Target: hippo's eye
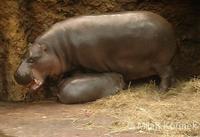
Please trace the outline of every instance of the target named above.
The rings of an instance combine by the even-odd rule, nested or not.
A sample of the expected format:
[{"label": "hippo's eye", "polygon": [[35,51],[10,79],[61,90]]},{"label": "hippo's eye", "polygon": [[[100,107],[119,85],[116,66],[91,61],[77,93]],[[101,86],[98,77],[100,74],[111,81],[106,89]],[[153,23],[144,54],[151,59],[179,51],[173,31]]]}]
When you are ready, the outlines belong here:
[{"label": "hippo's eye", "polygon": [[37,61],[38,57],[29,57],[27,60],[28,63],[33,63]]}]

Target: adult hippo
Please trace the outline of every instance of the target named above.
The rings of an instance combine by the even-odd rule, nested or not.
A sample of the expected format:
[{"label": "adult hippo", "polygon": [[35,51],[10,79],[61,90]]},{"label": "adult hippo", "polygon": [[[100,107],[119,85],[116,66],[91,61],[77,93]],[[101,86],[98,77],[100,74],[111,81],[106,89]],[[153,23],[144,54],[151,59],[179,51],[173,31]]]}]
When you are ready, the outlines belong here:
[{"label": "adult hippo", "polygon": [[[24,61],[29,64],[30,71],[23,72],[23,66],[19,66],[19,67],[15,74],[15,78],[18,83],[31,83],[35,90],[42,85],[46,77],[49,76],[60,75],[64,73],[69,72],[75,69],[82,70],[89,70],[95,72],[115,72],[123,75],[125,81],[128,81],[153,75],[159,75],[161,79],[160,89],[164,91],[170,87],[173,77],[173,72],[171,66],[171,62],[175,54],[177,48],[175,35],[171,24],[162,17],[151,12],[143,11],[136,11],[132,12],[128,12],[93,16],[83,16],[71,18],[55,24],[47,31],[36,39],[34,43],[29,48],[27,57]],[[21,82],[25,80],[27,82]]]},{"label": "adult hippo", "polygon": [[71,77],[63,80],[59,86],[58,95],[57,93],[58,98],[61,103],[69,104],[76,103],[83,103],[93,101],[100,98],[115,94],[119,91],[123,89],[125,85],[122,75],[115,73],[102,73],[98,74],[82,74]]}]

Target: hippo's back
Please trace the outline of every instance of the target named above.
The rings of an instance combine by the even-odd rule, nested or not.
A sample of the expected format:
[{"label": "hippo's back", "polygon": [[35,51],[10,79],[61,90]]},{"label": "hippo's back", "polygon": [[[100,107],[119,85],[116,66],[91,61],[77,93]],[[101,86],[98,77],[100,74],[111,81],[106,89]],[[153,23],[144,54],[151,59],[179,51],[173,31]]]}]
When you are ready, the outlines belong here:
[{"label": "hippo's back", "polygon": [[70,47],[68,53],[71,58],[71,62],[77,66],[80,66],[84,68],[100,72],[116,72],[120,73],[124,75],[126,80],[128,80],[145,77],[151,75],[156,74],[155,66],[165,66],[170,64],[171,60],[174,55],[176,48],[176,43],[174,33],[171,24],[162,17],[158,15],[151,12],[141,11],[134,12],[127,12],[123,13],[111,14],[92,16],[84,16],[72,18],[65,21],[59,23],[54,26],[54,32],[58,32],[56,35],[58,38],[61,46]]}]

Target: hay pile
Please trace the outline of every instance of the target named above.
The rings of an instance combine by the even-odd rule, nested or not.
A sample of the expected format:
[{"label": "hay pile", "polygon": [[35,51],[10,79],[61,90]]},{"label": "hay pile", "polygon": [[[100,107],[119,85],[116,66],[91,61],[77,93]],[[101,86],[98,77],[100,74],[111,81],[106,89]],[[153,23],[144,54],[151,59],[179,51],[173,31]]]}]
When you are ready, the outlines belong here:
[{"label": "hay pile", "polygon": [[[157,90],[157,86],[155,86],[154,82],[144,85],[145,84],[138,85],[125,91],[122,91],[117,95],[102,99],[92,103],[88,105],[88,111],[94,112],[93,117],[94,117],[100,114],[106,114],[105,118],[106,117],[111,117],[112,120],[105,125],[104,124],[102,128],[109,129],[110,133],[114,133],[132,130],[138,132],[144,132],[158,134],[164,136],[200,136],[200,79],[196,78],[189,81],[181,81],[177,82],[176,86],[167,93],[165,94],[158,94]],[[95,128],[102,127],[102,125],[91,120],[85,127]]]}]

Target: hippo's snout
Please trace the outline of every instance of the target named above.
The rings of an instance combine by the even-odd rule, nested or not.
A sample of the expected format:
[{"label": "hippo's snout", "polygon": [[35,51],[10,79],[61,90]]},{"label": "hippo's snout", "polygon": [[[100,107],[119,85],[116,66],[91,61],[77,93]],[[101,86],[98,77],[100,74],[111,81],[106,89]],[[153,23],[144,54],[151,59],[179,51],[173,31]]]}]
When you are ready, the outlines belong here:
[{"label": "hippo's snout", "polygon": [[23,85],[28,85],[30,82],[31,84],[32,78],[30,74],[19,74],[19,73],[17,70],[14,75],[15,80],[18,84]]},{"label": "hippo's snout", "polygon": [[22,85],[26,85],[30,83],[33,79],[32,80],[32,75],[30,66],[27,62],[26,59],[22,61],[16,71],[14,75],[15,80],[18,84]]}]

